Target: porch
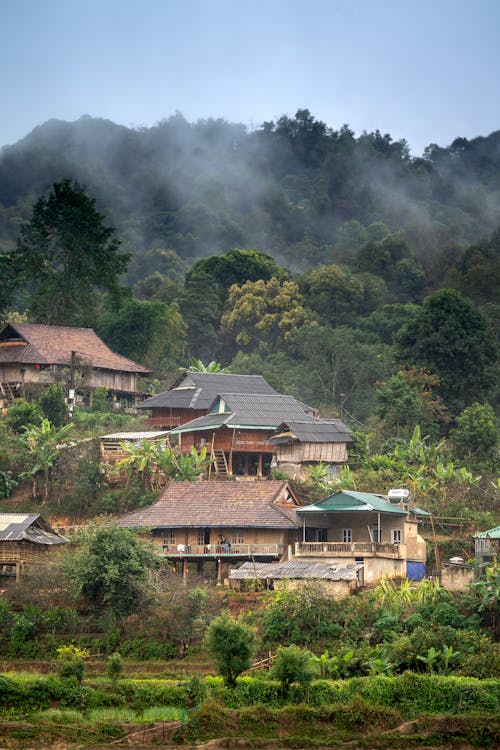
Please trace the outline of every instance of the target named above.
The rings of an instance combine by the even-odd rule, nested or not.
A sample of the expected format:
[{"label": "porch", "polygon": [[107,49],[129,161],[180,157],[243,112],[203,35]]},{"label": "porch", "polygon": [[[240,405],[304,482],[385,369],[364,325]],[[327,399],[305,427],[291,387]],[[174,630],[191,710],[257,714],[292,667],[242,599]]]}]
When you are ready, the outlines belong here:
[{"label": "porch", "polygon": [[163,557],[178,559],[205,560],[217,560],[222,558],[229,559],[246,559],[250,558],[267,559],[273,559],[280,558],[285,552],[285,545],[277,543],[267,544],[257,544],[236,543],[223,545],[215,544],[197,545],[187,544],[161,545],[159,554]]},{"label": "porch", "polygon": [[303,541],[295,543],[295,557],[350,557],[354,558],[361,557],[381,557],[399,559],[404,559],[406,556],[406,546],[402,544],[381,543],[368,541],[369,542],[309,542]]}]

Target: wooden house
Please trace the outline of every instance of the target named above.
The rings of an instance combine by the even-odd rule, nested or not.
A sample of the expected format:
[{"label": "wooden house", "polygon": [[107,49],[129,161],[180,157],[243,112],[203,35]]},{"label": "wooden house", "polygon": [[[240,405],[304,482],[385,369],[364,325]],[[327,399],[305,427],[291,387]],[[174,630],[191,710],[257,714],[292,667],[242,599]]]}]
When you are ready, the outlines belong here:
[{"label": "wooden house", "polygon": [[275,448],[268,440],[283,419],[315,421],[315,410],[289,396],[276,393],[268,394],[235,393],[225,392],[218,394],[205,415],[181,425],[170,432],[171,440],[178,435],[180,450],[188,452],[193,447],[198,451],[205,446],[215,462],[215,471],[221,475],[254,476],[260,477],[270,475]]},{"label": "wooden house", "polygon": [[132,529],[142,529],[150,533],[159,553],[168,559],[182,564],[183,575],[187,576],[188,567],[196,565],[201,574],[206,562],[216,563],[218,579],[222,577],[222,567],[246,560],[258,561],[279,560],[288,555],[297,539],[299,525],[296,514],[299,503],[288,483],[283,481],[201,481],[197,482],[171,482],[153,505],[131,512],[117,519],[117,525]]},{"label": "wooden house", "polygon": [[112,465],[128,457],[129,453],[126,448],[127,445],[140,446],[145,442],[157,444],[164,448],[168,440],[168,431],[163,431],[156,430],[152,431],[126,432],[111,433],[104,435],[99,438],[99,451],[101,461],[106,464]]},{"label": "wooden house", "polygon": [[15,569],[16,575],[16,580],[19,580],[23,565],[42,564],[63,545],[67,543],[67,539],[54,531],[44,519],[39,514],[5,513],[0,513],[0,568],[8,573]]},{"label": "wooden house", "polygon": [[382,577],[420,579],[425,576],[426,550],[425,540],[418,534],[418,518],[430,515],[409,502],[401,501],[399,493],[393,492],[394,502],[384,495],[342,490],[316,503],[299,508],[297,514],[301,521],[302,540],[296,544],[295,555],[300,558],[306,557],[330,562],[335,565],[342,566],[350,562],[363,563],[363,584],[377,583]]},{"label": "wooden house", "polygon": [[148,369],[114,352],[89,328],[68,327],[22,323],[7,323],[0,332],[0,397],[22,397],[28,388],[42,388],[55,382],[68,381],[70,367],[74,368],[76,390],[82,393],[90,393],[97,387],[105,388],[115,396],[128,398],[137,396],[137,377],[151,374]]},{"label": "wooden house", "polygon": [[260,375],[244,375],[217,373],[203,373],[187,371],[177,379],[168,391],[163,392],[145,400],[139,404],[138,409],[151,409],[151,416],[148,420],[148,425],[154,428],[171,429],[204,415],[208,412],[218,394],[223,393],[276,394],[275,390]]},{"label": "wooden house", "polygon": [[331,475],[335,475],[338,468],[347,464],[348,458],[348,445],[352,440],[349,429],[340,419],[320,419],[319,420],[295,421],[282,422],[268,440],[275,450],[275,458],[277,469],[284,472],[292,479],[304,480],[309,478],[310,474],[308,467],[320,463],[327,467]]}]

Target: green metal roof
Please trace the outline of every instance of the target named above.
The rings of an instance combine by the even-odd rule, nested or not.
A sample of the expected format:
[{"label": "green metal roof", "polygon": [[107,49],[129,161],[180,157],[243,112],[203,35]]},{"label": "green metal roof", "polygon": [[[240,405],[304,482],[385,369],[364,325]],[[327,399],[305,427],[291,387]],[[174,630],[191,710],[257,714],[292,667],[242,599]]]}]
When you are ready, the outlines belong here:
[{"label": "green metal roof", "polygon": [[340,491],[316,503],[297,509],[298,514],[313,512],[321,513],[350,512],[375,512],[388,513],[398,515],[407,515],[407,511],[398,505],[391,504],[389,501],[380,496],[374,494],[354,491]]},{"label": "green metal roof", "polygon": [[500,539],[500,526],[497,526],[492,529],[474,534],[472,538],[485,538],[487,537],[493,539]]}]

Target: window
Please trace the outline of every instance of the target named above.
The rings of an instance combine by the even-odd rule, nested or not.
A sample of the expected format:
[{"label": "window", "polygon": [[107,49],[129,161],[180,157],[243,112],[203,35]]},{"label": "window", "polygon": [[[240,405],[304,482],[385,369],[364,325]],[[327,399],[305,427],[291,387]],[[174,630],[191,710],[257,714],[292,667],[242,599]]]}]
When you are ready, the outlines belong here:
[{"label": "window", "polygon": [[392,543],[395,544],[401,544],[402,542],[402,533],[401,529],[392,529]]},{"label": "window", "polygon": [[163,545],[165,546],[174,545],[175,543],[175,530],[173,529],[165,529],[163,532]]},{"label": "window", "polygon": [[202,546],[205,544],[205,536],[204,529],[198,529],[197,534],[197,545]]},{"label": "window", "polygon": [[242,529],[236,529],[233,531],[232,538],[232,544],[243,544],[244,542],[244,530]]},{"label": "window", "polygon": [[373,542],[376,543],[381,543],[381,530],[377,525],[373,525]]},{"label": "window", "polygon": [[348,528],[350,529],[342,529],[342,541],[345,543],[351,543],[352,541],[352,529]]}]

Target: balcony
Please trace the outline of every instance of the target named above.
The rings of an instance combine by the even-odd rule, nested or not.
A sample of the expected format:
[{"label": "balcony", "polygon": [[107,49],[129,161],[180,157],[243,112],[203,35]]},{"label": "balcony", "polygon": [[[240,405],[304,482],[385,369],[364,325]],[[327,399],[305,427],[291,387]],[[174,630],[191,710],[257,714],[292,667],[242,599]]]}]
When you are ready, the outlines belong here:
[{"label": "balcony", "polygon": [[279,558],[284,554],[285,548],[283,544],[250,544],[236,544],[224,545],[213,544],[205,545],[162,545],[160,548],[160,555],[168,558],[183,559],[181,558],[213,560],[221,558],[230,559],[246,559],[254,557],[260,558],[275,559]]},{"label": "balcony", "polygon": [[338,542],[295,542],[295,557],[312,557],[316,558],[321,557],[374,557],[405,558],[406,549],[405,545],[397,544],[369,542],[352,542],[348,543]]}]

